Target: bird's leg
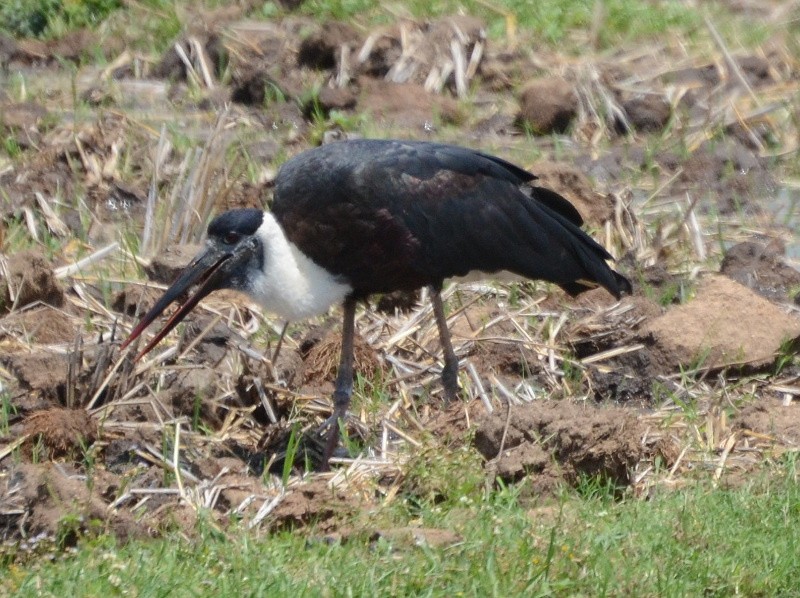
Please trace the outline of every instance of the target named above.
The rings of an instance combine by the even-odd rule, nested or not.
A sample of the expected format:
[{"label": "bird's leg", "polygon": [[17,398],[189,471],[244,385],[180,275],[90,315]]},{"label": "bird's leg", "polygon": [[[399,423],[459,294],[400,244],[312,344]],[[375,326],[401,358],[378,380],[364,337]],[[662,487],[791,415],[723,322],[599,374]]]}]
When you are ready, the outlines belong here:
[{"label": "bird's leg", "polygon": [[289,325],[289,321],[286,321],[283,326],[272,357],[272,363],[275,364],[277,360]]},{"label": "bird's leg", "polygon": [[446,400],[451,402],[457,398],[458,388],[457,373],[458,375],[458,359],[453,348],[439,288],[433,286],[429,286],[429,291],[431,296],[431,300],[440,338],[440,343],[443,349],[444,365],[441,376]]},{"label": "bird's leg", "polygon": [[343,305],[343,322],[341,352],[340,359],[333,397],[333,413],[329,420],[330,424],[329,434],[325,444],[321,467],[323,471],[329,468],[328,463],[338,443],[340,427],[340,421],[345,419],[350,402],[353,386],[354,344],[354,323],[356,307],[356,301],[348,296]]}]

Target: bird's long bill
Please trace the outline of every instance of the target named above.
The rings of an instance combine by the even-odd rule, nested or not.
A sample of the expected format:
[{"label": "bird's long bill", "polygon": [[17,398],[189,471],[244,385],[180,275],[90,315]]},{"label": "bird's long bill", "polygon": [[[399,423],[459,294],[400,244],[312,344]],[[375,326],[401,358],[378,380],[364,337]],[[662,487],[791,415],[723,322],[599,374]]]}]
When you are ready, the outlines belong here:
[{"label": "bird's long bill", "polygon": [[122,350],[140,336],[145,329],[174,302],[179,300],[182,295],[195,285],[199,285],[195,293],[179,306],[164,326],[136,357],[137,360],[147,353],[179,323],[183,320],[188,313],[198,304],[200,300],[216,289],[220,288],[219,281],[220,277],[215,275],[222,265],[231,258],[231,254],[209,246],[205,251],[194,258],[151,309],[146,313],[121,346]]}]

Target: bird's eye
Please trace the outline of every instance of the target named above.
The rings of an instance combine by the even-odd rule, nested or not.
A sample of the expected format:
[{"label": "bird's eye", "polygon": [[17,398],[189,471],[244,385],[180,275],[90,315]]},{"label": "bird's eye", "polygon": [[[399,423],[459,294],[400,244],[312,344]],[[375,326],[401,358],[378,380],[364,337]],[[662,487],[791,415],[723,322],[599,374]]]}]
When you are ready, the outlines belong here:
[{"label": "bird's eye", "polygon": [[240,239],[240,235],[235,232],[227,232],[222,239],[225,244],[233,244],[237,243]]}]

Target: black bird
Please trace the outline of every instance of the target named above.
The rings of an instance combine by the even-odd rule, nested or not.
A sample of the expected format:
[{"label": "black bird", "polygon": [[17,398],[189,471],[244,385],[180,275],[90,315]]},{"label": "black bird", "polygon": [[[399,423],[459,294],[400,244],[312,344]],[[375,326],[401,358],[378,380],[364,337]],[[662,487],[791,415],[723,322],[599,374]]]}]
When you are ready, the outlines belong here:
[{"label": "black bird", "polygon": [[442,378],[446,399],[456,398],[458,361],[452,347],[440,293],[445,279],[475,272],[489,274],[502,271],[555,283],[572,296],[600,285],[617,297],[631,290],[629,281],[608,266],[609,253],[580,229],[583,220],[570,202],[551,190],[531,185],[536,176],[500,158],[462,147],[428,142],[389,140],[351,140],[329,144],[304,152],[286,162],[277,174],[272,210],[239,209],[222,213],[209,224],[205,251],[196,257],[134,329],[122,348],[138,337],[149,324],[193,286],[200,287],[174,314],[141,353],[146,353],[212,291],[224,288],[241,290],[266,309],[289,321],[324,313],[332,304],[343,303],[343,334],[339,368],[333,396],[334,408],[323,463],[324,468],[337,442],[339,422],[348,409],[353,385],[354,317],[357,303],[372,294],[428,287],[444,355]]}]

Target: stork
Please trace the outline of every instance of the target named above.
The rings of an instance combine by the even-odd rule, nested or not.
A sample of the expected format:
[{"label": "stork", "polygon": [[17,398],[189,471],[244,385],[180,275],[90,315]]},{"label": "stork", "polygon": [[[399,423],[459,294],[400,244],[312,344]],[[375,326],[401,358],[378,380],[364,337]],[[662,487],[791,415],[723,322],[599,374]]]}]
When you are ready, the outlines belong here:
[{"label": "stork", "polygon": [[[138,355],[146,354],[208,294],[220,288],[242,291],[267,310],[290,322],[326,312],[335,303],[344,306],[341,351],[323,460],[324,469],[338,442],[340,421],[346,417],[353,388],[354,319],[357,303],[374,294],[428,287],[443,352],[442,383],[446,400],[456,399],[458,359],[453,349],[440,292],[446,279],[470,274],[489,275],[505,271],[524,277],[554,282],[572,296],[599,285],[617,297],[632,290],[629,281],[607,265],[612,256],[580,228],[583,222],[577,210],[562,196],[534,184],[536,176],[498,157],[459,146],[417,141],[360,139],[336,142],[303,152],[283,164],[277,176],[271,210],[241,209],[224,212],[209,223],[204,251],[197,255],[132,331],[123,348],[139,336],[173,301],[180,304],[163,328]],[[181,304],[183,294],[195,286],[198,290]]]}]

